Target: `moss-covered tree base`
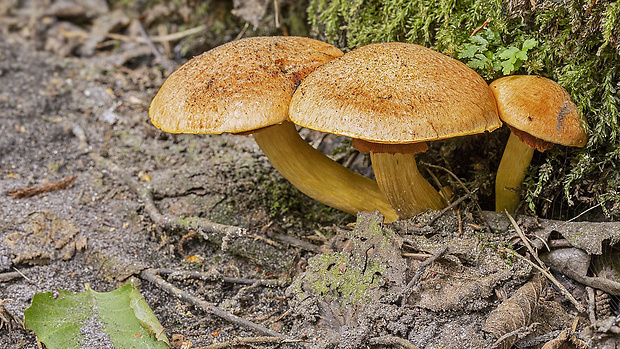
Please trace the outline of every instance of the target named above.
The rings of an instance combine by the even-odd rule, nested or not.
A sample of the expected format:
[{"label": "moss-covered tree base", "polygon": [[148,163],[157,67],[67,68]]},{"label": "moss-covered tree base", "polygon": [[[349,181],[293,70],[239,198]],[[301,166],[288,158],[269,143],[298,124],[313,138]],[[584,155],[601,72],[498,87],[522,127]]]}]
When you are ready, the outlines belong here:
[{"label": "moss-covered tree base", "polygon": [[[506,1],[492,0],[444,1],[364,0],[344,1],[310,0],[308,13],[316,34],[346,50],[376,42],[400,41],[421,44],[463,61],[480,73],[488,81],[510,74],[537,74],[555,80],[567,90],[588,121],[590,128],[590,139],[585,149],[581,150],[557,147],[541,156],[535,156],[525,183],[523,196],[528,208],[538,214],[561,219],[570,218],[594,206],[590,218],[603,214],[613,217],[620,216],[620,135],[620,100],[618,95],[620,58],[620,2],[575,0],[561,1]],[[493,172],[497,167],[502,151],[476,146],[477,152],[485,151],[480,162],[466,161],[479,155],[443,144],[441,149],[431,143],[431,153],[435,148],[437,157],[431,160],[445,164],[460,176],[481,189],[482,198],[491,194],[492,184],[474,167],[490,165]],[[486,138],[489,145],[506,143],[508,132],[496,132]]]}]

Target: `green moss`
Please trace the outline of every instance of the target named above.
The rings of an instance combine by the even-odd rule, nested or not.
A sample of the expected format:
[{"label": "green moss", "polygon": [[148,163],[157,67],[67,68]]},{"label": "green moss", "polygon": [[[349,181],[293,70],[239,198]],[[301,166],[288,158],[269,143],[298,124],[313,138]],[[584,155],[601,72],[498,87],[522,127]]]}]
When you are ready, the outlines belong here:
[{"label": "green moss", "polygon": [[339,301],[341,306],[368,301],[370,297],[367,293],[367,290],[372,287],[378,287],[378,279],[375,274],[383,272],[387,267],[374,261],[369,261],[365,270],[361,270],[358,265],[351,260],[355,257],[345,253],[330,253],[320,255],[310,260],[309,267],[315,274],[315,279],[311,286],[312,291],[317,294]]},{"label": "green moss", "polygon": [[[309,21],[318,35],[347,50],[374,42],[402,41],[427,46],[472,65],[472,56],[468,57],[474,43],[470,37],[474,30],[489,19],[487,27],[479,33],[479,38],[494,34],[493,42],[482,52],[489,60],[488,64],[473,65],[478,72],[489,81],[507,73],[536,74],[555,80],[569,92],[590,125],[590,139],[584,149],[570,149],[559,146],[535,158],[526,184],[524,197],[528,207],[536,213],[556,218],[566,218],[600,203],[604,211],[611,216],[620,216],[620,145],[619,77],[620,57],[619,52],[620,2],[569,0],[562,2],[536,1],[534,8],[531,1],[470,0],[466,1],[442,0],[438,1],[372,0],[311,0],[308,7]],[[517,56],[519,51],[524,51],[524,43],[537,42],[505,69],[502,63]],[[490,162],[498,165],[501,151],[489,152]],[[442,153],[441,158],[451,161],[460,157]],[[457,174],[471,181],[472,174],[464,171]],[[504,133],[498,132],[487,138],[503,137]],[[450,166],[459,167],[454,162]]]},{"label": "green moss", "polygon": [[303,300],[310,294],[317,296],[330,304],[337,302],[338,307],[350,309],[349,305],[362,305],[372,301],[386,289],[379,290],[388,280],[393,281],[394,275],[402,276],[400,272],[393,271],[404,266],[397,245],[397,238],[392,231],[383,229],[381,223],[383,218],[377,213],[364,212],[359,214],[355,231],[340,234],[340,238],[335,239],[342,247],[340,252],[333,252],[316,255],[308,261],[308,267],[301,277],[296,278],[292,286],[298,300]]}]

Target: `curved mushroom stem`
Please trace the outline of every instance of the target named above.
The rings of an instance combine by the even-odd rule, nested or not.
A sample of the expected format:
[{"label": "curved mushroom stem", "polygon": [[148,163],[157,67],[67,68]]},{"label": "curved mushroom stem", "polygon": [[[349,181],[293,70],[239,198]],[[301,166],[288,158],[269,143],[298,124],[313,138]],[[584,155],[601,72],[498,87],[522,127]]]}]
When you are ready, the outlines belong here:
[{"label": "curved mushroom stem", "polygon": [[281,124],[267,127],[253,133],[256,142],[275,168],[298,189],[315,200],[345,212],[355,215],[360,211],[372,211],[379,210],[388,222],[397,220],[398,216],[379,189],[376,182],[352,171],[332,160],[311,146],[300,137],[293,123],[286,121]]},{"label": "curved mushroom stem", "polygon": [[519,205],[521,190],[521,185],[534,153],[534,149],[525,144],[512,132],[511,132],[502,157],[496,176],[495,190],[496,194],[496,211],[499,212],[506,210],[510,213],[514,213]]},{"label": "curved mushroom stem", "polygon": [[414,154],[405,154],[399,153],[395,154],[371,152],[371,160],[377,183],[389,202],[394,207],[400,218],[407,219],[428,209],[433,209],[438,210],[445,207],[445,201],[437,191],[420,173],[417,166]]}]

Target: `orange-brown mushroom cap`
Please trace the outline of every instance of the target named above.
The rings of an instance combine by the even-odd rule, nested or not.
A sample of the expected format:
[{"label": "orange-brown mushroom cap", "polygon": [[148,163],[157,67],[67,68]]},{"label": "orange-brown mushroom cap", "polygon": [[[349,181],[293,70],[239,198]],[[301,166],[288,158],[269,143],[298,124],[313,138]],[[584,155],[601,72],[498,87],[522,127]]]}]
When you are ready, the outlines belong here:
[{"label": "orange-brown mushroom cap", "polygon": [[246,132],[287,121],[290,100],[297,85],[308,73],[329,60],[342,55],[341,51],[333,46],[311,38],[290,37],[257,37],[242,39],[219,46],[192,59],[168,77],[151,104],[149,114],[154,125],[166,132],[175,133],[217,134],[225,132],[235,133]]},{"label": "orange-brown mushroom cap", "polygon": [[[557,83],[547,78],[531,75],[517,75],[500,78],[492,82],[490,87],[496,98],[500,117],[510,127],[526,133],[543,141],[569,146],[582,147],[587,143],[587,135],[577,107],[571,100],[570,95]],[[523,135],[517,132],[516,133],[523,141]]]},{"label": "orange-brown mushroom cap", "polygon": [[521,187],[535,150],[544,151],[556,144],[579,147],[583,147],[587,141],[585,122],[581,119],[577,106],[571,101],[570,96],[560,85],[549,79],[539,76],[517,75],[504,77],[496,80],[490,84],[490,88],[496,99],[500,118],[509,126],[511,133],[508,140],[497,171],[495,185],[496,211],[507,211],[513,214],[519,206],[521,194]]},{"label": "orange-brown mushroom cap", "polygon": [[[402,43],[387,43],[363,46],[323,65],[311,73],[301,82],[292,99],[290,109],[290,119],[297,124],[311,129],[343,135],[371,143],[355,142],[371,150],[371,158],[379,186],[401,218],[408,218],[427,209],[439,209],[445,206],[444,200],[419,172],[413,154],[425,146],[423,142],[491,131],[501,126],[494,98],[485,81],[474,71],[462,63],[435,51],[418,45]],[[413,149],[409,146],[401,148],[394,145],[417,143]],[[383,143],[388,147],[380,147],[375,143]]]},{"label": "orange-brown mushroom cap", "polygon": [[152,102],[149,112],[153,124],[164,131],[174,133],[218,134],[224,132],[245,134],[252,133],[256,142],[275,168],[302,192],[316,200],[345,212],[355,214],[359,211],[369,211],[380,210],[388,220],[395,220],[397,216],[374,181],[349,170],[313,148],[299,136],[293,124],[287,121],[290,101],[299,82],[314,69],[322,64],[343,54],[337,47],[313,39],[297,37],[254,37],[231,42],[213,49],[189,61],[167,79]]},{"label": "orange-brown mushroom cap", "polygon": [[290,117],[296,124],[309,128],[379,143],[413,143],[491,131],[501,126],[494,98],[484,80],[474,71],[461,62],[422,46],[402,43],[385,43],[363,46],[321,66],[311,73],[301,82],[292,99],[290,109]]}]

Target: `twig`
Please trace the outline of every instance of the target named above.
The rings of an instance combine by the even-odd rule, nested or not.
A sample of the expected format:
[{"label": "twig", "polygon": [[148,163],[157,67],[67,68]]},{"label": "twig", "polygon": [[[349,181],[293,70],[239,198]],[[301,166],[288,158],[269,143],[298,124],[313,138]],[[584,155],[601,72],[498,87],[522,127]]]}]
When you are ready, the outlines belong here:
[{"label": "twig", "polygon": [[[207,25],[200,25],[200,26],[193,28],[188,29],[183,31],[165,35],[153,36],[149,38],[153,42],[166,42],[178,40],[191,35],[201,33],[207,29]],[[117,34],[113,33],[107,33],[106,37],[117,40],[129,42],[130,41],[137,41],[143,43],[147,43],[147,39],[143,38],[135,38],[124,35]]]},{"label": "twig", "polygon": [[411,293],[413,288],[419,281],[425,269],[430,265],[440,258],[447,250],[447,246],[443,246],[442,248],[430,257],[425,260],[418,265],[416,272],[414,276],[401,293],[401,306],[405,305],[408,298]]},{"label": "twig", "polygon": [[316,253],[320,253],[322,252],[320,247],[311,243],[288,235],[277,233],[270,233],[272,237],[288,244],[302,249]]},{"label": "twig", "polygon": [[[453,177],[465,191],[468,194],[472,193],[459,178],[451,171],[444,167],[437,165],[431,164],[424,162],[419,162],[422,164],[429,167],[436,168],[443,170]],[[474,200],[475,207],[479,214],[482,220],[485,224],[485,229],[490,235],[493,232],[489,223],[484,216],[483,211],[479,204],[478,200]]]},{"label": "twig", "polygon": [[523,260],[541,272],[552,282],[557,286],[562,294],[576,307],[579,312],[585,312],[586,310],[572,295],[555,277],[546,270],[531,261],[523,256],[517,253],[513,255]]},{"label": "twig", "polygon": [[432,172],[429,168],[425,168],[430,175],[436,185],[440,188],[441,196],[443,200],[446,205],[450,205],[449,195],[446,192],[443,186],[433,171]]},{"label": "twig", "polygon": [[206,240],[212,240],[214,236],[239,235],[245,234],[245,229],[238,227],[225,225],[213,222],[203,218],[195,217],[185,219],[166,214],[160,213],[154,203],[152,192],[143,186],[126,171],[111,161],[92,151],[89,155],[99,166],[104,168],[117,176],[137,194],[139,199],[143,202],[145,210],[153,222],[162,228],[168,230],[177,230],[184,231],[195,230]]},{"label": "twig", "polygon": [[150,49],[164,68],[166,69],[169,74],[175,70],[174,65],[168,59],[163,56],[155,46],[148,34],[144,28],[140,20],[136,20],[137,26],[140,32]]},{"label": "twig", "polygon": [[572,222],[573,221],[577,219],[588,212],[602,205],[605,202],[600,202],[600,203],[585,210],[576,216],[566,221],[566,223]]},{"label": "twig", "polygon": [[555,338],[561,333],[561,330],[555,330],[545,334],[529,339],[525,339],[521,341],[514,344],[514,347],[519,348],[527,348],[534,347],[538,345],[546,343]]},{"label": "twig", "polygon": [[29,278],[18,269],[14,267],[12,268],[25,279],[30,282],[31,282],[33,281]]},{"label": "twig", "polygon": [[27,188],[15,189],[8,192],[8,196],[19,198],[26,198],[45,193],[64,189],[71,185],[75,180],[78,176],[69,176],[57,182],[51,183],[47,185]]},{"label": "twig", "polygon": [[533,332],[540,323],[536,322],[534,322],[527,326],[521,327],[505,334],[498,338],[491,347],[492,348],[496,348],[500,346],[504,340],[516,335],[518,339],[517,340],[526,336]]},{"label": "twig", "polygon": [[280,24],[279,20],[280,14],[279,4],[278,0],[273,0],[275,16],[275,26],[276,28],[280,28]]},{"label": "twig", "polygon": [[8,272],[4,273],[0,273],[0,282],[5,282],[9,281],[23,277],[23,274],[16,272]]},{"label": "twig", "polygon": [[546,266],[540,259],[537,251],[532,248],[530,241],[525,235],[513,217],[509,214],[507,210],[505,210],[505,213],[509,219],[515,230],[519,236],[530,253],[541,267],[547,270],[549,269]]},{"label": "twig", "polygon": [[457,206],[461,203],[475,194],[475,193],[478,189],[477,188],[472,191],[461,197],[453,202],[449,205],[443,209],[429,220],[426,224],[428,226],[432,225],[434,222],[449,210]]},{"label": "twig", "polygon": [[491,19],[492,18],[487,18],[485,22],[479,27],[475,28],[471,35],[469,36],[471,37],[475,35],[480,31],[484,29],[490,23]]},{"label": "twig", "polygon": [[588,306],[587,310],[589,318],[590,323],[593,324],[596,322],[596,315],[595,311],[596,305],[596,299],[594,290],[592,287],[586,286],[586,289],[588,297],[587,302],[588,300]]},{"label": "twig", "polygon": [[235,41],[236,41],[242,38],[247,30],[249,26],[249,24],[250,23],[246,22],[243,28],[239,34],[238,34],[234,40]]},{"label": "twig", "polygon": [[217,272],[213,273],[198,272],[186,271],[187,270],[178,271],[170,269],[157,269],[157,275],[185,275],[194,278],[209,281],[221,281],[227,283],[238,284],[255,285],[269,287],[286,287],[288,283],[282,280],[251,279],[241,278],[235,278],[223,276]]},{"label": "twig", "polygon": [[[537,269],[541,270],[545,276],[555,284],[560,290],[575,306],[580,312],[584,312],[586,310],[572,295],[562,284],[558,282],[554,276],[548,272],[548,269],[544,263],[540,259],[536,250],[534,250],[530,243],[529,239],[527,238],[514,219],[506,210],[505,212],[514,228],[526,247],[530,253],[538,263]],[[521,257],[525,260],[536,266],[535,264],[524,257]],[[515,255],[520,256],[516,252]]]},{"label": "twig", "polygon": [[408,349],[419,349],[418,347],[406,340],[402,338],[394,336],[388,335],[386,336],[376,337],[369,340],[369,345],[380,345],[394,347],[398,347]]},{"label": "twig", "polygon": [[278,337],[257,337],[243,338],[235,337],[231,341],[222,343],[216,343],[208,346],[196,347],[193,349],[220,349],[231,348],[239,346],[248,347],[257,347],[256,345],[265,345],[269,344],[272,345],[277,344],[294,343],[305,342],[302,340],[295,340],[285,339]]},{"label": "twig", "polygon": [[205,301],[199,299],[165,281],[161,278],[157,276],[157,270],[149,269],[141,272],[140,277],[153,283],[162,289],[180,299],[190,303],[195,306],[213,314],[236,325],[251,329],[263,334],[274,337],[284,338],[284,335],[244,319],[228,313],[212,305]]},{"label": "twig", "polygon": [[420,260],[425,260],[433,256],[434,255],[423,253],[417,253],[405,252],[401,252],[401,256],[407,258],[415,259]]}]

